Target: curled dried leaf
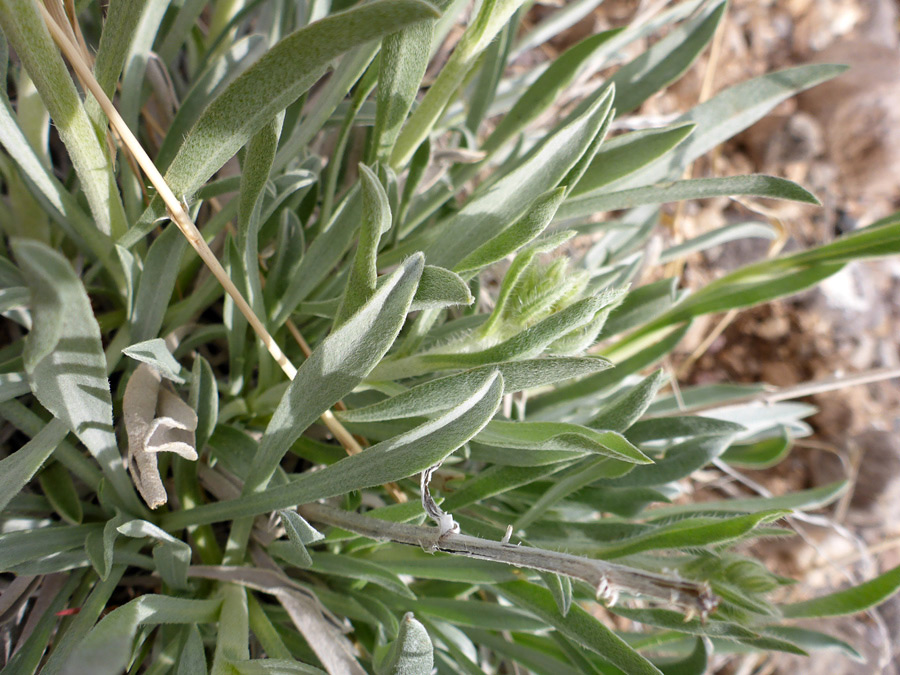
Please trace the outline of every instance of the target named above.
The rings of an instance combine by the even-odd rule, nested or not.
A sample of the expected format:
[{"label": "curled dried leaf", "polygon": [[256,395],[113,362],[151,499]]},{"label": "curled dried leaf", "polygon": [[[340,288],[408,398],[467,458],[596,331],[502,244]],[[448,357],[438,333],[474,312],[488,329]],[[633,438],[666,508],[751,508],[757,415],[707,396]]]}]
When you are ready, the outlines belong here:
[{"label": "curled dried leaf", "polygon": [[135,484],[145,502],[153,509],[167,503],[167,495],[158,470],[157,452],[173,452],[189,460],[197,460],[195,437],[197,414],[172,391],[162,384],[160,373],[150,365],[141,363],[132,375],[126,387],[123,404],[126,431],[128,438],[128,466]]}]

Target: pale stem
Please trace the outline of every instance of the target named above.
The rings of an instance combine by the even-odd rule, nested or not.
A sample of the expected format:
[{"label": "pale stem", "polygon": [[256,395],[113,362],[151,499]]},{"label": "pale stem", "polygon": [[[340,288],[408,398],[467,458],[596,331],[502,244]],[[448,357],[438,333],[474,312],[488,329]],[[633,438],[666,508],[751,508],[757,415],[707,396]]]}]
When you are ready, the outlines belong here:
[{"label": "pale stem", "polygon": [[428,552],[439,552],[498,562],[525,568],[558,574],[586,582],[594,589],[599,598],[613,604],[620,593],[657,599],[685,610],[688,616],[697,614],[704,618],[717,607],[718,600],[706,584],[689,581],[644,571],[613,563],[580,557],[561,552],[518,545],[505,541],[494,541],[457,533],[451,530],[441,534],[441,529],[382,520],[318,503],[299,506],[297,512],[308,520],[329,525],[376,540],[389,541],[421,547]]}]

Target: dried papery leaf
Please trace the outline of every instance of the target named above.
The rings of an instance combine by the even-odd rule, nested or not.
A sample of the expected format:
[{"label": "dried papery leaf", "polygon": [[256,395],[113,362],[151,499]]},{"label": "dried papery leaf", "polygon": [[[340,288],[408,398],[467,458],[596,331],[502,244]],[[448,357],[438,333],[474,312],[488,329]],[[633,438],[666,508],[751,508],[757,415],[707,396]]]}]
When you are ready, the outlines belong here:
[{"label": "dried papery leaf", "polygon": [[146,437],[145,444],[146,451],[154,453],[163,452],[173,452],[188,460],[196,461],[198,457],[195,447],[195,433],[198,421],[196,412],[192,409],[175,394],[164,387],[160,387],[157,401],[156,416]]},{"label": "dried papery leaf", "polygon": [[132,375],[126,387],[123,403],[126,431],[128,438],[128,465],[136,486],[147,505],[154,509],[166,503],[167,497],[158,469],[157,452],[173,452],[189,460],[197,460],[194,432],[197,426],[197,414],[175,394],[161,386],[161,374],[150,366],[142,362]]}]

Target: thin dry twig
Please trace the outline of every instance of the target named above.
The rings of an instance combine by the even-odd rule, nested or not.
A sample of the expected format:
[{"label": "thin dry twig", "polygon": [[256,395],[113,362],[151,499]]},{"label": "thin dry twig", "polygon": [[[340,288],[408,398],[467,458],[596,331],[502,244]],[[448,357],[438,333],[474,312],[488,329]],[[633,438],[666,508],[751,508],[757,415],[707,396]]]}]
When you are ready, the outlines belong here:
[{"label": "thin dry twig", "polygon": [[494,541],[462,534],[452,530],[385,521],[360,514],[346,511],[323,504],[315,503],[298,506],[298,513],[308,520],[340,528],[372,539],[418,546],[429,552],[441,552],[504,563],[509,565],[559,574],[586,582],[594,589],[598,598],[613,606],[621,593],[658,599],[685,610],[688,618],[698,614],[704,620],[718,605],[718,599],[705,584],[648,572],[604,561],[590,559],[559,552],[512,544],[508,541]]}]

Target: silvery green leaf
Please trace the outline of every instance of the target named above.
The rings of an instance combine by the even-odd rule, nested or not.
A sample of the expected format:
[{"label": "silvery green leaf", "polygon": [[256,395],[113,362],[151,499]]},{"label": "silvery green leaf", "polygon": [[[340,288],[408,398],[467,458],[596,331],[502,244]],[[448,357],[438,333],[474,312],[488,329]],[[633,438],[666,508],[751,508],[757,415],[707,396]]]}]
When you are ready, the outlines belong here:
[{"label": "silvery green leaf", "polygon": [[5,509],[10,500],[21,491],[69,432],[68,426],[58,419],[54,419],[41,429],[39,433],[17,450],[0,461],[0,511]]},{"label": "silvery green leaf", "polygon": [[175,155],[185,136],[210,102],[248,68],[255,63],[264,52],[267,46],[264,36],[257,34],[250,34],[236,41],[214,61],[207,66],[194,80],[191,88],[183,98],[163,140],[154,163],[162,170],[166,169]]},{"label": "silvery green leaf", "polygon": [[689,179],[611,192],[604,188],[569,199],[561,206],[557,214],[557,220],[576,219],[603,212],[636,207],[641,205],[724,196],[736,196],[747,195],[788,200],[817,205],[821,203],[812,193],[793,182],[785,179],[762,175],[747,175],[734,177]]},{"label": "silvery green leaf", "polygon": [[733,436],[702,436],[686,441],[668,449],[665,457],[650,465],[638,466],[626,475],[611,481],[600,480],[597,484],[618,487],[650,487],[664,485],[680,479],[705,466],[721,455],[733,441]]},{"label": "silvery green leaf", "polygon": [[142,342],[136,343],[122,350],[124,354],[136,360],[153,366],[159,374],[176,383],[185,384],[187,372],[173,356],[166,345],[165,341],[159,337]]},{"label": "silvery green leaf", "polygon": [[651,464],[651,460],[619,434],[612,431],[599,431],[578,425],[561,422],[509,422],[497,420],[489,423],[475,438],[476,442],[486,445],[527,450],[550,451],[578,454],[595,453],[614,459],[637,464]]},{"label": "silvery green leaf", "polygon": [[516,581],[496,585],[497,592],[518,607],[522,608],[551,625],[559,631],[600,655],[606,660],[632,675],[660,675],[660,671],[611,630],[579,605],[573,605],[565,617],[560,615],[551,593],[547,590],[525,581]]},{"label": "silvery green leaf", "polygon": [[678,118],[675,123],[692,123],[696,125],[695,132],[672,153],[664,155],[644,168],[610,185],[610,189],[623,190],[672,178],[681,173],[689,163],[745,129],[763,117],[781,102],[806,89],[833,78],[846,70],[846,66],[829,64],[810,64],[770,73],[745,81],[726,89]]},{"label": "silvery green leaf", "polygon": [[410,311],[429,309],[437,309],[449,306],[471,305],[475,300],[467,284],[457,273],[443,268],[431,265],[426,265],[423,270],[419,285],[410,307]]},{"label": "silvery green leaf", "polygon": [[106,615],[75,648],[63,670],[64,675],[78,675],[86,670],[97,675],[116,675],[124,670],[127,664],[133,638],[141,625],[209,623],[218,621],[222,599],[187,599],[157,594],[145,594],[129,602]]},{"label": "silvery green leaf", "polygon": [[533,358],[541,354],[548,345],[563,335],[590,322],[605,303],[604,298],[595,298],[582,299],[498,344],[479,351],[455,353],[437,350],[423,354],[392,360],[386,359],[372,373],[371,380],[395,380],[441,370],[470,368],[482,365],[497,364],[507,361]]},{"label": "silvery green leaf", "polygon": [[352,264],[342,300],[334,320],[334,326],[338,327],[352,314],[360,308],[375,292],[377,277],[376,261],[379,242],[382,235],[390,229],[392,220],[388,197],[381,183],[373,171],[363,164],[359,164],[362,199],[362,213],[357,250]]},{"label": "silvery green leaf", "polygon": [[175,588],[184,590],[190,588],[187,581],[187,573],[191,558],[191,547],[186,543],[174,537],[150,522],[142,520],[130,520],[116,527],[117,531],[124,536],[135,538],[151,538],[160,542],[153,548],[153,558],[156,563],[156,568],[165,583]]},{"label": "silvery green leaf", "polygon": [[288,448],[313,421],[356,387],[369,373],[389,349],[404,322],[424,267],[423,256],[417,255],[409,258],[380,286],[371,299],[317,347],[300,368],[274,414],[261,441],[254,465],[245,485],[246,493],[265,486]]},{"label": "silvery green leaf", "polygon": [[38,478],[42,491],[58,515],[66,522],[77,525],[83,521],[83,509],[71,475],[67,469],[59,462],[53,461],[38,474]]},{"label": "silvery green leaf", "polygon": [[634,59],[617,70],[610,80],[620,92],[616,101],[617,113],[622,115],[635,109],[652,95],[680,77],[700,54],[711,39],[725,11],[727,3],[722,2],[717,5],[709,5],[691,20],[673,29],[664,37]]},{"label": "silvery green leaf", "polygon": [[35,241],[19,240],[13,243],[13,251],[32,294],[33,329],[26,339],[24,359],[32,390],[41,404],[66,425],[85,445],[98,462],[121,500],[132,507],[138,506],[132,486],[123,466],[112,423],[112,404],[99,328],[84,288],[67,261],[58,253]]},{"label": "silvery green leaf", "polygon": [[624,392],[602,406],[602,410],[587,423],[591,428],[611,430],[624,433],[642,416],[653,400],[667,378],[665,372],[660,370],[645,378],[639,385]]},{"label": "silvery green leaf", "polygon": [[119,534],[118,527],[128,521],[129,517],[118,511],[116,516],[106,522],[102,530],[93,530],[89,532],[85,540],[85,550],[97,574],[103,581],[109,577],[113,564],[115,542]]},{"label": "silvery green leaf", "polygon": [[18,171],[26,178],[25,185],[41,202],[55,223],[59,224],[75,242],[84,242],[91,255],[102,262],[115,275],[119,274],[115,260],[111,253],[111,239],[95,226],[74,195],[69,192],[41,160],[17,123],[7,97],[3,95],[0,101],[0,143],[16,164]]},{"label": "silvery green leaf", "polygon": [[777,237],[777,232],[770,224],[759,222],[747,222],[728,225],[710,231],[664,250],[660,255],[659,262],[663,263],[682,258],[694,252],[707,250],[732,241],[753,238],[772,240]]},{"label": "silvery green leaf", "polygon": [[269,309],[272,325],[281,326],[297,305],[307,297],[318,284],[322,282],[337,263],[350,245],[354,233],[360,224],[362,205],[361,189],[353,188],[337,207],[330,223],[327,222],[325,231],[315,238],[294,271],[282,295],[276,299]]},{"label": "silvery green leaf", "polygon": [[5,373],[0,375],[0,402],[10,400],[31,392],[26,373]]},{"label": "silvery green leaf", "polygon": [[656,339],[641,344],[635,352],[620,358],[616,355],[611,358],[616,367],[587,377],[571,384],[558,387],[553,391],[533,400],[529,405],[532,415],[537,414],[539,419],[553,415],[552,409],[572,405],[580,399],[594,396],[598,393],[622,381],[629,375],[653,364],[670,352],[680,342],[687,330],[688,323],[674,330],[665,331],[661,336],[652,336]]},{"label": "silvery green leaf", "polygon": [[553,219],[565,195],[565,188],[556,188],[540,196],[519,220],[471,253],[458,263],[454,269],[458,273],[475,271],[501,260],[528,243],[543,232]]},{"label": "silvery green leaf", "polygon": [[523,390],[594,373],[611,366],[603,359],[592,357],[568,358],[560,357],[505,362],[476,368],[458,374],[450,375],[423,383],[385,400],[362,408],[348,410],[338,414],[341,419],[351,422],[377,421],[430,414],[451,407],[468,395],[473,385],[493,369],[500,371],[504,379],[504,395]]},{"label": "silvery green leaf", "polygon": [[84,546],[85,540],[89,533],[101,530],[100,526],[96,524],[74,526],[53,525],[24,531],[16,531],[0,534],[0,571],[9,571],[16,566]]},{"label": "silvery green leaf", "polygon": [[822,617],[850,615],[881,604],[900,589],[900,566],[891,569],[863,584],[805,601],[782,605],[780,609],[787,618],[818,618]]},{"label": "silvery green leaf", "polygon": [[432,672],[434,664],[434,648],[426,629],[414,616],[411,612],[407,612],[400,623],[400,627],[397,639],[388,645],[386,652],[380,658],[376,657],[375,672],[379,675],[426,675]]},{"label": "silvery green leaf", "polygon": [[679,416],[644,419],[632,424],[625,434],[631,442],[638,444],[655,441],[710,435],[727,435],[736,434],[744,431],[745,427],[735,423],[699,416]]},{"label": "silvery green leaf", "polygon": [[[452,269],[471,253],[513,224],[531,208],[533,199],[556,187],[558,183],[578,161],[596,136],[612,107],[613,95],[611,88],[595,94],[592,104],[583,112],[565,121],[556,132],[549,136],[526,156],[518,166],[487,188],[471,198],[461,210],[442,225],[434,240],[424,249],[429,262]],[[523,195],[535,197],[523,199]]]},{"label": "silvery green leaf", "polygon": [[131,320],[131,338],[139,342],[158,337],[163,321],[176,281],[179,266],[172,261],[179,261],[187,246],[186,240],[177,227],[171,226],[166,228],[152,243],[144,261],[143,271],[136,292]]},{"label": "silvery green leaf", "polygon": [[593,35],[570,47],[551,63],[518,99],[484,143],[482,149],[490,153],[500,148],[549,107],[557,101],[560,94],[577,77],[591,57],[614,36],[620,33],[620,28]]},{"label": "silvery green leaf", "polygon": [[684,141],[695,130],[695,124],[685,123],[666,127],[635,131],[617,136],[605,141],[592,161],[590,166],[570,192],[573,197],[596,190],[616,180],[632,173],[663,156]]},{"label": "silvery green leaf", "polygon": [[243,272],[243,289],[245,298],[258,316],[263,314],[262,292],[259,274],[259,229],[263,220],[263,204],[265,192],[281,133],[284,114],[279,113],[253,135],[247,144],[242,166],[238,213],[236,245]]},{"label": "silvery green leaf", "polygon": [[314,528],[293,509],[283,509],[278,512],[280,516],[294,554],[291,559],[297,566],[306,568],[313,566],[313,561],[306,549],[306,545],[320,540],[325,537]]},{"label": "silvery green leaf", "polygon": [[377,159],[385,161],[389,158],[397,137],[417,94],[429,60],[434,27],[434,21],[424,21],[384,37],[380,57],[377,108],[372,144],[374,153]]}]

